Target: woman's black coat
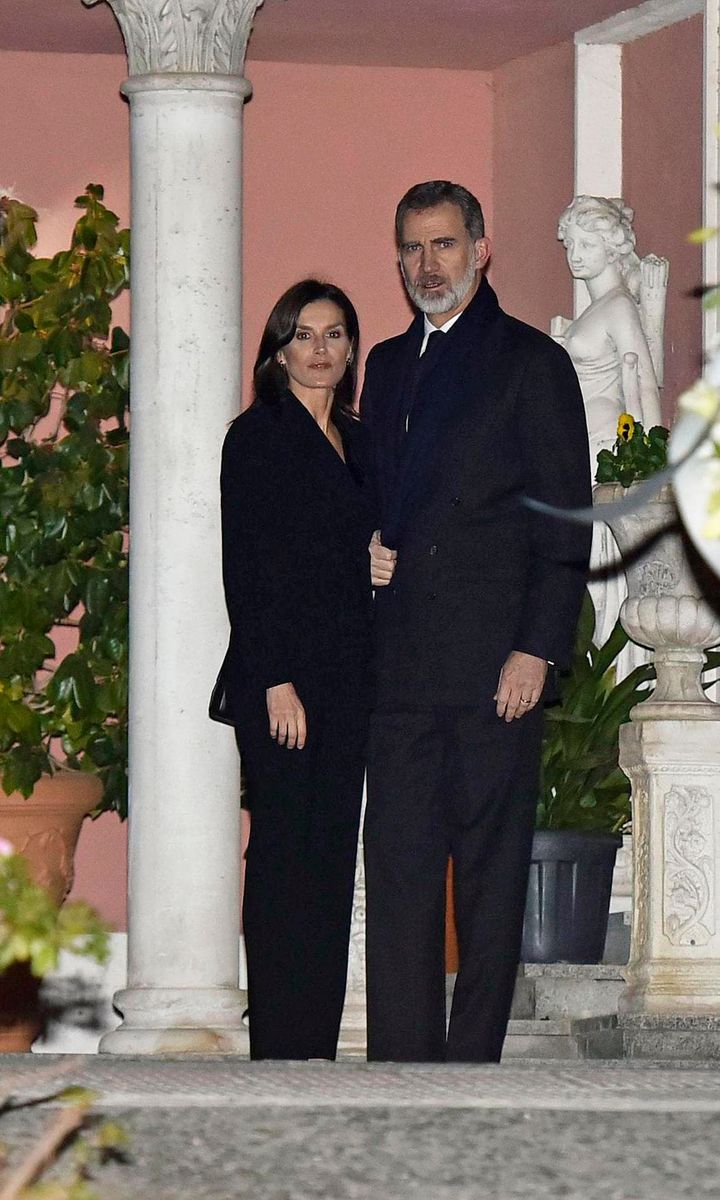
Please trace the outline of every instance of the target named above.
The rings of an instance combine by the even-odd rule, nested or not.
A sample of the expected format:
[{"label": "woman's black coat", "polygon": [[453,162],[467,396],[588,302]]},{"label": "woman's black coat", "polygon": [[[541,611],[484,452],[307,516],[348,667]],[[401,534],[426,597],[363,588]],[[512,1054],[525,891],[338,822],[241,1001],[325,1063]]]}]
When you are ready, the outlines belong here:
[{"label": "woman's black coat", "polygon": [[250,699],[264,697],[265,688],[292,681],[302,701],[308,692],[315,698],[332,697],[338,688],[366,683],[371,643],[372,599],[368,545],[374,525],[367,468],[370,459],[366,432],[359,421],[341,412],[335,420],[343,441],[345,464],[302,403],[289,392],[275,403],[256,403],[233,422],[224,442],[221,475],[224,585],[232,632],[222,672],[231,713],[240,711]]}]

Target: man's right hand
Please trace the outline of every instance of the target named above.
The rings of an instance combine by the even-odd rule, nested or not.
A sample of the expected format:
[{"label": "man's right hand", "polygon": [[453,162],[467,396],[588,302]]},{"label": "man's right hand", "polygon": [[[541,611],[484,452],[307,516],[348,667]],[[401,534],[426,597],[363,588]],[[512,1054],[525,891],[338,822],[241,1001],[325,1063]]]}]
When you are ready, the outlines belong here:
[{"label": "man's right hand", "polygon": [[269,728],[270,736],[277,741],[279,745],[286,745],[288,749],[304,749],[307,735],[306,715],[303,705],[298,696],[292,683],[284,683],[266,689],[266,700],[269,719]]},{"label": "man's right hand", "polygon": [[369,548],[371,563],[371,579],[374,587],[380,587],[388,585],[391,581],[396,567],[397,557],[397,552],[382,545],[380,530],[376,530],[372,536]]}]

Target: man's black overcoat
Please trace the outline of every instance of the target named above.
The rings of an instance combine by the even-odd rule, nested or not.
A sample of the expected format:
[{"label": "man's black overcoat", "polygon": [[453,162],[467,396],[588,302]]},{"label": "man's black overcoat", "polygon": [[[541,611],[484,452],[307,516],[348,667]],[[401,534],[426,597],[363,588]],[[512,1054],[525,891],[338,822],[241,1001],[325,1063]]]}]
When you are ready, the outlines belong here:
[{"label": "man's black overcoat", "polygon": [[485,705],[495,692],[501,667],[511,650],[526,651],[563,667],[569,660],[583,591],[590,544],[589,527],[535,513],[524,501],[529,497],[565,509],[591,504],[588,440],[581,391],[569,356],[550,337],[504,313],[486,279],[453,328],[441,335],[440,350],[425,370],[420,355],[424,319],[418,315],[406,333],[375,346],[368,358],[360,412],[371,428],[381,505],[383,543],[399,552],[393,584],[377,591],[379,701],[382,705]]}]

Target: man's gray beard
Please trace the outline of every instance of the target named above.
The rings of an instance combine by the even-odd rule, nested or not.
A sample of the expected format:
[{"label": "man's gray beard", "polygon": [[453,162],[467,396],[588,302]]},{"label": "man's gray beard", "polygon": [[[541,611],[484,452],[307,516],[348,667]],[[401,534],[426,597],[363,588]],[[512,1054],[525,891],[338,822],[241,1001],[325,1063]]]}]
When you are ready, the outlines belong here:
[{"label": "man's gray beard", "polygon": [[476,270],[473,254],[469,259],[466,272],[460,281],[443,294],[425,293],[422,289],[411,284],[407,277],[401,261],[401,269],[407,292],[414,305],[422,312],[429,315],[448,312],[460,306],[467,295],[475,280]]}]

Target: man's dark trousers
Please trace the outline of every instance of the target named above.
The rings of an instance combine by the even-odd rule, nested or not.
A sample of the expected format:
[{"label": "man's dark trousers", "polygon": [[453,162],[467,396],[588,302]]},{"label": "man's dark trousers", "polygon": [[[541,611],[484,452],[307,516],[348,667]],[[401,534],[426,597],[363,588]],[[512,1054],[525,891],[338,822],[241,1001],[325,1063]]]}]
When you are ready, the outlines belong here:
[{"label": "man's dark trousers", "polygon": [[[537,775],[542,716],[540,708],[508,724],[496,716],[494,702],[483,708],[379,709],[372,719],[368,779],[368,814],[365,827],[369,1060],[499,1062],[513,993],[522,929],[525,893],[537,798]],[[460,964],[446,1042],[444,949],[447,854],[452,854]]]}]

